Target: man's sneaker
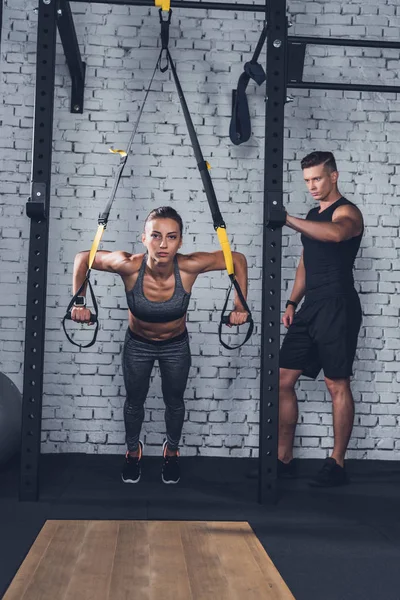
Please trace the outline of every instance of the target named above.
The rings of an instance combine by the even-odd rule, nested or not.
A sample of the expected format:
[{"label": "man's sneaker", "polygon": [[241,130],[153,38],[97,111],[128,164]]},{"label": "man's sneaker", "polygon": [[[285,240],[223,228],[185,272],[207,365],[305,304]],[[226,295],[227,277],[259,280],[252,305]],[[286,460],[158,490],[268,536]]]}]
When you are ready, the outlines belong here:
[{"label": "man's sneaker", "polygon": [[123,482],[132,484],[140,482],[141,472],[141,462],[143,450],[143,443],[139,440],[139,457],[134,457],[130,455],[129,456],[129,452],[126,453],[124,466],[121,475]]},{"label": "man's sneaker", "polygon": [[163,458],[162,475],[162,479],[163,483],[168,484],[175,484],[179,482],[180,478],[179,453],[179,451],[176,456],[168,456],[166,453],[167,443],[166,439],[163,444]]},{"label": "man's sneaker", "polygon": [[322,467],[313,480],[309,481],[309,485],[313,487],[334,487],[348,484],[349,482],[345,468],[340,466],[334,458],[327,458],[324,462]]},{"label": "man's sneaker", "polygon": [[284,462],[278,459],[277,464],[277,477],[280,479],[292,479],[296,477],[297,473],[297,464],[295,459],[290,460],[288,463],[284,463]]}]

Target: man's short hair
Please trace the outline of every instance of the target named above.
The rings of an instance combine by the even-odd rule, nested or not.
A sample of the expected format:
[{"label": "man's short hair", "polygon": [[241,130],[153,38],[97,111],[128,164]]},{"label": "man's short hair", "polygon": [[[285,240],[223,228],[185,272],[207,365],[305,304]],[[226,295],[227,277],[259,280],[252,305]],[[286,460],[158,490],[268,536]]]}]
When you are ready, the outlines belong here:
[{"label": "man's short hair", "polygon": [[322,165],[331,173],[337,171],[337,167],[335,159],[333,153],[329,152],[318,151],[314,151],[306,156],[301,160],[301,168],[303,169],[312,167]]}]

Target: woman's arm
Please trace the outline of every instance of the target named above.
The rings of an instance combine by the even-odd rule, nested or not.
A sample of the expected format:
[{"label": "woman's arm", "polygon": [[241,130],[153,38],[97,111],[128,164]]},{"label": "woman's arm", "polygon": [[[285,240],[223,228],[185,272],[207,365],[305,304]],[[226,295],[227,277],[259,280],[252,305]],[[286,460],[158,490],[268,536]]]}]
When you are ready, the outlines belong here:
[{"label": "woman's arm", "polygon": [[[132,255],[126,252],[118,251],[97,251],[91,268],[96,270],[115,273],[122,276],[132,274],[132,259],[138,255]],[[88,267],[89,251],[84,251],[77,254],[74,261],[73,280],[73,293],[75,294],[84,280]]]},{"label": "woman's arm", "polygon": [[[184,270],[196,277],[198,274],[214,271],[226,270],[224,256],[222,251],[209,252],[196,252],[185,256],[185,260],[182,266]],[[235,275],[243,294],[244,298],[247,299],[247,288],[248,278],[247,261],[245,256],[238,252],[232,252]],[[234,303],[234,309],[231,314],[231,324],[241,324],[245,322],[247,317],[247,313],[241,302],[235,290]]]},{"label": "woman's arm", "polygon": [[[122,276],[132,274],[132,255],[128,253],[119,251],[97,251],[91,268],[96,270],[116,273]],[[74,261],[73,276],[73,296],[78,291],[85,279],[86,273],[88,269],[89,251],[84,251],[77,254]],[[72,320],[83,322],[87,322],[90,317],[90,311],[85,307],[73,307],[71,314]],[[82,297],[86,295],[86,285],[81,293]]]}]

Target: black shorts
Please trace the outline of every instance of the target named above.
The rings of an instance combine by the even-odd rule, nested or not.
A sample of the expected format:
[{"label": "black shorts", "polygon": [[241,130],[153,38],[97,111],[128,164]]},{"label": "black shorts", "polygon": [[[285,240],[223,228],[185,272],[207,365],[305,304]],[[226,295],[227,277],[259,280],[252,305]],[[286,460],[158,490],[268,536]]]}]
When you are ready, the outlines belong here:
[{"label": "black shorts", "polygon": [[301,370],[305,376],[316,379],[322,367],[325,377],[330,379],[347,378],[352,375],[352,367],[357,346],[357,341],[362,319],[361,305],[357,293],[354,292],[314,301],[306,300],[300,310],[295,314],[293,322],[289,328],[283,342],[280,353],[280,367],[288,369]]}]

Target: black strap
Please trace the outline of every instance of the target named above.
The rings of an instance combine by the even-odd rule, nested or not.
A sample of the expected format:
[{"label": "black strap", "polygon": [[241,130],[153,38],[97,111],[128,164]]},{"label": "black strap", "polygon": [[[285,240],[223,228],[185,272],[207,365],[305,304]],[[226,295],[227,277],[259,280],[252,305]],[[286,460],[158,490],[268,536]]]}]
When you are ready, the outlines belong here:
[{"label": "black strap", "polygon": [[243,299],[244,301],[244,306],[248,309],[246,301],[244,300],[242,292],[236,280],[231,278],[231,283],[228,290],[224,305],[222,310],[220,322],[218,328],[218,333],[220,342],[222,346],[229,350],[234,350],[239,348],[245,344],[250,338],[253,332],[254,326],[254,322],[249,311],[249,315],[247,319],[249,326],[245,338],[241,344],[234,346],[230,346],[223,341],[222,336],[222,331],[223,325],[227,325],[229,322],[229,317],[225,317],[226,312],[228,303],[233,285],[243,305]]},{"label": "black strap", "polygon": [[212,216],[213,222],[215,228],[222,227],[226,227],[221,214],[215,192],[206,162],[203,155],[191,117],[183,91],[178,77],[176,69],[168,48],[167,55],[176,87],[181,106],[184,116],[189,135],[200,174]]},{"label": "black strap", "polygon": [[[90,280],[90,270],[89,268],[84,281],[75,295],[74,295],[69,304],[62,322],[63,328],[67,339],[73,344],[81,348],[87,348],[92,346],[96,341],[99,327],[98,314],[98,306]],[[91,322],[96,323],[93,339],[87,345],[82,345],[74,341],[68,333],[66,329],[65,320],[71,320],[71,311],[76,299],[84,289],[86,284],[88,284],[91,296],[95,314],[91,314]],[[113,187],[109,199],[103,211],[99,216],[98,220],[99,226],[101,225],[105,228],[107,225],[110,213],[124,168],[134,140],[137,130],[152,84],[156,72],[161,58],[162,50],[156,64],[150,82],[148,86],[133,129],[126,151],[116,151],[120,156],[120,162],[116,172]]]},{"label": "black strap", "polygon": [[116,172],[113,187],[108,201],[104,210],[99,216],[98,222],[105,225],[107,224],[110,212],[121,178],[126,163],[135,137],[137,132],[138,126],[152,85],[155,74],[158,68],[159,62],[161,58],[162,50],[156,64],[148,86],[136,120],[134,126],[131,136],[123,156],[120,153],[120,163]]},{"label": "black strap", "polygon": [[233,89],[232,116],[229,131],[230,138],[233,144],[238,145],[249,140],[251,133],[251,121],[246,92],[247,87],[250,79],[254,80],[260,86],[266,79],[266,75],[263,67],[257,62],[265,41],[267,34],[267,24],[265,24],[254,53],[252,59],[244,65],[244,72],[240,75],[236,91]]},{"label": "black strap", "polygon": [[[168,54],[169,34],[169,27],[171,20],[172,12],[171,8],[168,12],[168,15],[166,19],[163,18],[163,12],[161,8],[159,11],[159,16],[161,27],[161,42],[162,46],[160,56],[158,61],[158,65],[162,74],[168,70],[169,62]],[[164,66],[161,65],[164,60]]]},{"label": "black strap", "polygon": [[250,78],[247,73],[242,73],[239,78],[236,90],[233,90],[233,96],[232,115],[229,130],[229,136],[233,144],[238,145],[249,140],[251,136],[251,121],[248,103],[246,93],[246,89]]},{"label": "black strap", "polygon": [[[222,313],[219,328],[219,337],[222,345],[228,349],[235,349],[240,347],[247,342],[253,332],[254,324],[251,316],[251,312],[245,299],[239,284],[234,275],[229,275],[231,280],[231,284],[227,298]],[[212,215],[214,226],[217,229],[221,227],[225,228],[225,224],[222,217],[206,161],[204,159],[198,139],[185,98],[174,63],[168,48],[167,48],[167,59],[172,72],[190,138],[208,202]],[[232,285],[234,286],[243,307],[249,314],[249,320],[250,324],[244,342],[238,346],[230,347],[222,340],[221,334],[223,322],[223,318],[225,313]]]},{"label": "black strap", "polygon": [[[88,270],[84,281],[76,293],[71,300],[69,304],[65,315],[62,321],[63,328],[66,336],[69,341],[76,346],[83,348],[87,348],[92,346],[96,341],[99,327],[98,314],[98,305],[94,293],[90,280],[90,270]],[[86,284],[88,285],[90,292],[94,310],[94,314],[91,313],[91,322],[96,324],[95,329],[92,340],[88,344],[84,345],[78,343],[74,341],[72,337],[68,333],[65,323],[66,320],[72,320],[71,315],[71,311],[76,299],[81,293],[85,289]]]}]

